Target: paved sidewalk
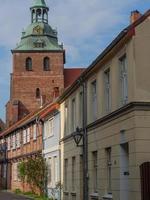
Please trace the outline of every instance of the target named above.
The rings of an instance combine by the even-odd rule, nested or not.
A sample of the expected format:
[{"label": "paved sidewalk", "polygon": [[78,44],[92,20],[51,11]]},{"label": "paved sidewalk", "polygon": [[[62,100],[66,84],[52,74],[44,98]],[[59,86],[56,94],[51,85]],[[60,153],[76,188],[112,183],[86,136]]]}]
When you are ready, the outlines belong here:
[{"label": "paved sidewalk", "polygon": [[0,200],[32,200],[29,198],[27,198],[23,196],[19,196],[11,193],[9,192],[4,191],[0,191]]}]

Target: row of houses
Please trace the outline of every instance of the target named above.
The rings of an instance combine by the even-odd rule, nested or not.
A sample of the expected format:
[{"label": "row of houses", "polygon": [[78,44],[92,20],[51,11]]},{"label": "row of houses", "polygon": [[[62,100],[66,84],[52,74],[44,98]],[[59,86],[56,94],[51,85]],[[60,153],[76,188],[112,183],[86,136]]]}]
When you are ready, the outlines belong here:
[{"label": "row of houses", "polygon": [[[150,83],[149,78],[150,58],[149,54],[150,50],[150,10],[143,15],[136,11],[132,13],[132,20],[136,19],[133,23],[122,31],[112,42],[93,62],[78,78],[72,85],[65,90],[63,94],[56,99],[53,103],[47,105],[35,112],[28,115],[1,133],[1,159],[0,171],[1,176],[0,183],[1,187],[6,187],[12,190],[19,189],[29,191],[29,184],[23,188],[21,181],[18,177],[17,166],[20,161],[42,154],[46,160],[48,167],[48,180],[46,188],[48,195],[54,199],[75,200],[103,200],[101,199],[110,200],[143,200],[150,197],[149,190],[145,189],[150,187],[149,175],[149,168],[143,167],[149,162],[150,154]],[[56,188],[59,183],[61,186],[61,191]],[[143,175],[143,168],[144,168],[146,176]]]}]

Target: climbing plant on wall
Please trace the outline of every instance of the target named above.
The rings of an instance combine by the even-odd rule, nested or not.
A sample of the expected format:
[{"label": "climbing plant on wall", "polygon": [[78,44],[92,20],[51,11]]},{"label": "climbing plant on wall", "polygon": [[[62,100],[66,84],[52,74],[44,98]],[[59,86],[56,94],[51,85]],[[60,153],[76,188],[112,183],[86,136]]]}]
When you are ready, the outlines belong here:
[{"label": "climbing plant on wall", "polygon": [[40,192],[40,194],[44,194],[45,187],[47,176],[47,168],[46,163],[44,158],[41,155],[34,158],[28,158],[28,160],[20,163],[18,167],[18,170],[19,176],[22,181],[26,180],[26,181],[30,186],[33,192],[36,192],[38,188]]}]

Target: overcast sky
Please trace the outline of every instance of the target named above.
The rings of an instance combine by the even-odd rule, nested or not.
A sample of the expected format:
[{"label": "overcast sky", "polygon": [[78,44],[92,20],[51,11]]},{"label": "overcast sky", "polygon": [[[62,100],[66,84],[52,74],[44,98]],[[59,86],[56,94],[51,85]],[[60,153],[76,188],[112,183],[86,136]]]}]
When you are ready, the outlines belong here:
[{"label": "overcast sky", "polygon": [[[53,28],[57,28],[59,40],[60,43],[63,42],[67,57],[66,63],[65,67],[77,67],[88,66],[117,35],[123,28],[129,24],[129,20],[130,12],[137,9],[143,13],[150,8],[150,0],[45,0],[50,9],[49,16],[49,23]],[[29,8],[32,4],[33,0],[4,0],[0,7],[0,77],[0,118],[5,119],[5,105],[9,98],[9,85],[10,75],[12,68],[12,56],[10,50],[14,48],[18,42],[19,42],[22,30],[26,28],[30,23],[31,16]]]}]

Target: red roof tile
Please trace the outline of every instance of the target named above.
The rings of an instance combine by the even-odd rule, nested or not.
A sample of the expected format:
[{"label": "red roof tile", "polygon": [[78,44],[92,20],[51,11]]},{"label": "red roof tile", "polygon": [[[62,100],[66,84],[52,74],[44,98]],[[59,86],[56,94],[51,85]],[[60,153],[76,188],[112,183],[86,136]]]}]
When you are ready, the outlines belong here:
[{"label": "red roof tile", "polygon": [[85,69],[86,68],[65,68],[64,71],[64,87],[66,88],[72,84],[81,74]]}]

